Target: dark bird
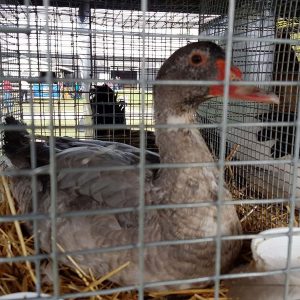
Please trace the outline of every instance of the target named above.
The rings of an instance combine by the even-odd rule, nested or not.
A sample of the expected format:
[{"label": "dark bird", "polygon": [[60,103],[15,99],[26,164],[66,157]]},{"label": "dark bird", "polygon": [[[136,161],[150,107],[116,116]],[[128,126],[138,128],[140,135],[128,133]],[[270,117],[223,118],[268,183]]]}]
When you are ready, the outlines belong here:
[{"label": "dark bird", "polygon": [[[176,85],[154,85],[154,107],[156,124],[169,124],[170,128],[157,128],[156,139],[159,150],[161,164],[179,163],[212,162],[210,167],[193,167],[161,168],[156,175],[146,167],[144,171],[144,202],[146,206],[165,204],[199,203],[208,201],[213,205],[185,208],[146,209],[143,221],[144,227],[144,270],[143,275],[145,282],[152,282],[213,276],[215,272],[216,245],[214,240],[206,240],[202,242],[160,246],[146,246],[150,242],[208,238],[217,236],[217,222],[221,222],[220,231],[221,237],[241,234],[241,225],[233,205],[220,206],[220,219],[217,218],[217,208],[212,204],[217,200],[219,171],[209,150],[198,130],[194,128],[176,128],[177,124],[188,125],[194,123],[197,107],[213,96],[222,96],[224,91],[221,83],[212,86],[194,85]],[[122,147],[106,147],[82,142],[82,146],[74,147],[58,151],[56,155],[57,172],[56,177],[57,190],[56,201],[57,213],[62,214],[66,212],[118,208],[139,207],[140,199],[140,171],[138,167],[128,168],[139,163],[139,157],[122,150]],[[57,242],[65,251],[71,251],[129,245],[138,245],[139,223],[138,212],[132,212],[91,216],[67,217],[61,216],[56,220]],[[166,60],[158,72],[156,80],[224,80],[225,53],[219,46],[210,42],[195,42],[179,49]],[[107,273],[129,261],[127,269],[113,276],[110,280],[122,285],[130,285],[139,283],[140,279],[138,248],[130,247],[121,251],[110,251],[101,253],[77,254],[73,256],[82,269],[93,274],[97,277]],[[29,161],[21,150],[30,142],[24,131],[19,137],[9,130],[5,130],[3,151],[11,161],[14,169],[23,169],[32,167]],[[10,177],[11,189],[22,213],[32,213],[32,200],[31,179],[22,175]],[[230,98],[277,104],[278,98],[274,95],[268,94],[255,87],[229,86]],[[222,273],[226,273],[232,268],[241,248],[241,240],[222,240],[220,268]],[[49,213],[51,205],[51,197],[50,180],[47,184],[38,182],[37,192],[38,202],[37,212]],[[38,222],[40,246],[47,252],[51,252],[51,223],[48,219]],[[231,67],[231,78],[241,81],[241,73],[236,67]],[[225,186],[222,200],[231,200],[232,196]],[[148,287],[148,289],[167,289],[169,284],[165,283],[158,287]],[[182,283],[176,287],[180,289],[194,286],[189,283]],[[78,172],[67,172],[72,168],[83,168]],[[61,258],[63,263],[71,266],[70,260]],[[197,286],[206,286],[213,281],[205,281]],[[85,169],[92,166],[94,171]],[[103,169],[94,170],[98,167],[107,167]],[[109,167],[119,167],[115,169],[108,170]]]},{"label": "dark bird", "polygon": [[[293,124],[289,126],[283,125],[285,126],[267,126],[257,132],[257,139],[262,142],[271,140],[275,140],[275,144],[271,148],[270,153],[272,157],[277,158],[283,157],[287,155],[294,155],[294,147],[296,132],[296,128]],[[256,118],[264,123],[271,122],[295,122],[297,119],[297,115],[292,112],[287,113],[285,112],[281,112],[271,111],[271,112],[260,114]]]},{"label": "dark bird", "polygon": [[[88,147],[86,146],[94,147],[115,149],[122,152],[125,155],[132,156],[134,162],[139,161],[140,150],[133,146],[126,144],[108,141],[94,140],[81,140],[70,137],[55,137],[54,147],[57,154],[67,149],[78,147]],[[26,159],[28,164],[30,164],[31,155],[30,148],[30,135],[25,129],[20,131],[10,131],[9,133],[5,132],[5,137],[6,143],[3,147],[7,153],[11,153],[15,151],[22,153],[23,157],[22,159]],[[34,143],[36,154],[36,166],[39,167],[50,164],[50,144],[49,137],[45,136],[38,136],[38,140]],[[146,150],[145,153],[146,163],[160,163],[160,159],[157,153]],[[17,120],[12,116],[5,117],[6,125],[21,126],[25,124]],[[13,144],[17,141],[17,145]]]},{"label": "dark bird", "polygon": [[[90,89],[90,101],[92,113],[93,122],[95,125],[100,124],[126,124],[125,113],[125,103],[117,100],[117,94],[106,84],[99,86],[97,85]],[[110,129],[95,129],[95,136],[101,138],[110,134]]]},{"label": "dark bird", "polygon": [[[103,124],[108,125],[115,124],[117,125],[122,124],[126,124],[125,109],[126,105],[125,101],[118,100],[118,94],[113,91],[108,85],[104,84],[100,86],[95,86],[91,89],[90,94],[90,101],[92,113],[93,124],[96,125]],[[95,129],[95,139],[106,141],[112,141],[124,143],[135,146],[135,147],[139,147],[140,137],[140,131],[131,129]],[[145,145],[146,149],[157,152],[158,149],[155,143],[155,134],[151,131],[145,131]]]}]

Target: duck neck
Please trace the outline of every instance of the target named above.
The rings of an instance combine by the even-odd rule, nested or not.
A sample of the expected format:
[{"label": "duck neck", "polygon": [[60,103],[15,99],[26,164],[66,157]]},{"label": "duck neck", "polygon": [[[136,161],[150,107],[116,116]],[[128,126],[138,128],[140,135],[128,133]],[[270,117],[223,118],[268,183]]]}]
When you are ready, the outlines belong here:
[{"label": "duck neck", "polygon": [[[156,141],[158,146],[162,164],[173,163],[190,163],[213,162],[213,158],[203,138],[200,133],[199,129],[195,128],[179,128],[174,126],[179,124],[188,125],[195,123],[195,110],[191,109],[177,114],[175,109],[169,108],[166,109],[160,108],[156,114],[156,124],[165,124],[170,125],[170,128],[164,129],[161,128],[156,130]],[[163,202],[184,202],[183,198],[188,197],[188,202],[201,201],[199,198],[203,197],[203,201],[209,200],[210,191],[217,189],[217,171],[215,167],[191,167],[187,166],[182,168],[161,168],[159,177],[156,182],[162,194],[168,195],[168,199],[160,200]],[[169,197],[171,194],[171,200]]]},{"label": "duck neck", "polygon": [[177,114],[168,114],[162,118],[158,118],[158,124],[166,124],[169,128],[157,129],[156,134],[156,141],[159,148],[162,163],[190,163],[206,161],[212,161],[212,157],[203,138],[200,133],[199,129],[195,128],[189,128],[188,125],[196,123],[195,122],[194,112],[186,112],[179,115]]}]

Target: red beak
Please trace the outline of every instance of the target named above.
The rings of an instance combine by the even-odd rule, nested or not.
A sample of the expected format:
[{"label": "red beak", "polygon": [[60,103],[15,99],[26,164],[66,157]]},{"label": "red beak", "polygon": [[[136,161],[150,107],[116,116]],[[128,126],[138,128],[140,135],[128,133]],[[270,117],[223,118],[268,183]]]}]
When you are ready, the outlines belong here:
[{"label": "red beak", "polygon": [[[235,86],[231,84],[229,87],[229,97],[232,99],[257,102],[275,104],[279,104],[279,99],[274,93],[270,93],[263,90],[257,87],[253,86]],[[216,67],[218,71],[218,75],[216,79],[219,80],[224,80],[225,76],[225,60],[219,58],[216,62]],[[224,85],[214,85],[210,87],[209,94],[211,96],[224,96]],[[242,80],[242,72],[236,67],[231,67],[230,76],[231,81],[238,81]]]}]

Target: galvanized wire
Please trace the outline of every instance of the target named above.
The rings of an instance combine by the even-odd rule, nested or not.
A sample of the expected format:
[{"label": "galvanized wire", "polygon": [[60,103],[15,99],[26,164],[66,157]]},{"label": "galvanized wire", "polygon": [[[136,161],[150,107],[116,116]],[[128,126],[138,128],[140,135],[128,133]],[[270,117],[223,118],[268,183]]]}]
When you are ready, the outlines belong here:
[{"label": "galvanized wire", "polygon": [[[11,72],[16,66],[20,73],[16,75],[0,74],[0,80],[9,79],[20,86],[22,80],[26,80],[30,83],[48,83],[50,88],[50,100],[48,104],[40,104],[40,118],[45,118],[44,107],[49,106],[49,122],[39,125],[35,121],[33,99],[30,104],[30,126],[12,126],[6,130],[30,129],[32,170],[13,170],[0,172],[1,175],[24,175],[32,177],[33,213],[15,216],[0,216],[0,223],[18,220],[23,221],[33,221],[35,254],[27,257],[0,258],[0,263],[18,262],[28,260],[34,262],[37,276],[36,291],[41,292],[40,260],[51,257],[53,264],[54,292],[53,299],[99,295],[105,295],[135,289],[139,290],[139,300],[143,299],[144,288],[163,286],[166,282],[146,283],[143,278],[144,268],[144,249],[151,247],[209,242],[216,242],[216,256],[215,275],[211,277],[168,281],[175,286],[182,283],[203,282],[211,278],[215,283],[215,299],[219,299],[220,280],[225,279],[286,273],[285,290],[285,300],[288,299],[289,274],[298,270],[291,267],[292,229],[295,217],[295,204],[299,199],[296,194],[299,162],[300,134],[300,120],[280,121],[276,119],[271,122],[260,122],[251,120],[258,108],[252,104],[228,104],[229,84],[252,86],[257,84],[268,89],[289,86],[300,89],[299,80],[289,80],[285,75],[284,64],[275,71],[279,77],[263,77],[268,71],[262,68],[269,63],[264,55],[272,53],[271,46],[275,44],[282,45],[284,50],[300,45],[300,40],[274,36],[270,28],[273,16],[264,13],[263,9],[268,7],[267,1],[262,1],[261,8],[262,12],[257,13],[257,5],[253,3],[239,2],[254,11],[240,11],[234,0],[229,1],[227,16],[216,16],[206,24],[206,14],[184,15],[176,20],[176,15],[161,14],[151,23],[152,14],[147,11],[148,0],[141,0],[141,13],[102,10],[103,21],[99,21],[98,12],[94,9],[89,29],[80,27],[72,18],[78,16],[74,9],[64,12],[64,17],[70,16],[74,25],[66,27],[59,20],[60,9],[51,7],[48,0],[44,0],[44,6],[35,13],[43,11],[46,23],[42,26],[37,19],[36,24],[32,23],[31,8],[27,0],[24,7],[20,5],[17,11],[24,14],[26,23],[14,24],[14,12],[11,8],[6,11],[11,18],[0,22],[0,37],[3,42],[2,54],[16,58],[13,62],[5,64],[0,60],[0,67],[6,66]],[[80,136],[79,130],[98,129],[140,129],[140,162],[138,166],[59,169],[62,174],[73,173],[127,170],[139,170],[139,206],[113,209],[101,209],[90,211],[73,211],[60,213],[56,212],[57,172],[54,135],[61,135],[69,129],[75,129],[76,138]],[[224,102],[215,107],[219,115],[213,119],[208,108],[203,106],[203,115],[212,123],[186,125],[152,124],[150,128],[183,128],[216,129],[220,133],[219,150],[219,160],[215,163],[207,162],[189,163],[147,164],[145,157],[146,143],[144,132],[147,128],[146,120],[154,116],[146,110],[148,102],[147,92],[153,84],[162,85],[213,85],[217,83],[224,85]],[[248,239],[258,237],[253,234],[225,237],[221,237],[220,207],[227,205],[238,205],[255,204],[259,205],[282,204],[290,202],[289,233],[277,235],[289,237],[287,266],[282,270],[261,273],[257,272],[242,274],[221,274],[220,266],[221,256],[221,242],[225,240]],[[65,116],[64,107],[60,107],[58,112],[55,111],[51,89],[53,83],[75,83],[79,80],[88,85],[99,80],[97,70],[105,70],[110,67],[114,70],[120,68],[138,68],[140,77],[135,79],[100,79],[105,83],[140,86],[138,117],[130,116],[133,121],[138,120],[140,124],[121,124],[79,125],[80,113],[74,108],[75,127],[65,124],[61,121]],[[58,260],[67,255],[90,254],[129,250],[138,249],[140,281],[136,286],[118,288],[104,291],[60,295],[58,268]],[[133,212],[138,213],[139,219],[138,243],[134,245],[125,245],[96,249],[86,249],[61,253],[57,251],[56,240],[57,236],[56,219],[61,218],[114,214]],[[145,173],[146,169],[216,167],[220,169],[218,200],[214,202],[188,203],[188,199],[182,199],[182,204],[144,205],[144,195]],[[226,69],[224,81],[159,81],[152,78],[159,65],[178,45],[195,40],[213,40],[226,45]],[[217,236],[192,240],[158,241],[144,244],[144,215],[146,211],[166,209],[205,207],[217,206],[218,213]],[[223,202],[224,171],[227,166],[238,167],[254,167],[279,168],[290,164],[293,169],[290,197],[277,196],[273,198],[263,197],[256,199],[246,198]],[[238,161],[226,161],[226,141],[241,137],[233,131],[237,129],[244,134],[242,141],[251,141],[257,127],[266,128],[290,126],[295,127],[294,152],[292,156],[276,159],[267,157],[269,148],[262,149],[265,159],[259,159],[254,155],[248,154],[249,149],[245,147],[243,154],[249,155]],[[103,54],[97,43],[90,43],[91,77],[83,79],[77,74],[72,78],[50,78],[53,61],[52,55],[56,57],[57,64],[63,66],[65,57],[59,46],[59,33],[71,36],[75,51],[81,36],[90,35],[94,40],[103,36]],[[43,174],[51,175],[51,209],[49,214],[39,214],[37,208],[37,176]],[[16,35],[27,34],[29,63],[29,79],[20,72],[20,55],[9,51],[9,40]],[[36,167],[36,152],[33,146],[36,135],[49,129],[50,159],[50,166],[40,168]],[[38,235],[38,220],[51,220],[51,238],[52,248],[50,254],[40,254]],[[32,59],[35,51],[39,54],[38,46],[30,43],[35,37],[47,46],[46,56],[48,76],[44,79],[36,78],[33,74],[33,68],[41,69],[40,65],[42,58],[35,64]],[[248,72],[245,82],[230,82],[230,72],[231,57]],[[296,16],[297,10],[293,11],[294,4],[277,0],[276,8],[288,19]],[[191,33],[187,30],[182,33],[172,30],[161,32],[152,28],[167,27],[169,21],[174,28],[196,30]],[[118,46],[121,40],[123,55],[118,54],[118,47],[114,46],[111,54],[107,45],[113,40]],[[281,185],[279,177],[269,175],[267,180],[274,186]],[[257,19],[265,21],[265,28],[257,28]],[[215,133],[211,133],[209,137],[212,144],[216,145]],[[245,44],[245,51],[236,51],[235,46]],[[147,75],[147,64],[154,64],[153,70]],[[111,22],[120,22],[125,27],[121,30]],[[240,112],[243,119],[231,114],[235,109]],[[73,63],[78,63],[78,58],[74,52],[71,57]],[[149,48],[149,42],[158,53],[152,54]],[[247,57],[250,62],[253,71],[247,69]],[[296,74],[296,65],[294,61],[291,73]],[[100,67],[96,63],[101,59],[106,61]],[[131,50],[129,57],[124,54],[127,48]],[[56,115],[60,120],[59,126],[55,125]],[[76,107],[80,104],[74,100],[71,105]],[[14,113],[22,115],[22,108]],[[208,10],[207,3],[200,6]],[[260,59],[256,61],[252,59],[260,55]],[[136,43],[136,38],[140,38],[138,47]],[[290,56],[284,63],[289,64]],[[134,54],[135,49],[138,53],[137,58]],[[287,112],[291,115],[291,106]],[[260,111],[268,111],[264,107]],[[285,142],[281,136],[280,142]],[[255,140],[255,146],[260,144]],[[56,17],[51,19],[52,14]],[[17,43],[21,42],[16,38]]]},{"label": "galvanized wire", "polygon": [[[49,158],[50,192],[50,207],[51,229],[51,255],[53,286],[53,294],[57,299],[60,295],[60,291],[59,274],[57,252],[57,206],[56,202],[57,194],[57,178],[56,155],[55,146],[53,118],[50,118],[49,127],[50,134],[49,137],[49,143],[50,149]],[[49,86],[49,99],[48,103],[49,107],[50,115],[53,115],[54,109],[52,98],[52,87],[53,79],[50,73],[52,69],[51,66],[50,33],[49,30],[49,14],[48,10],[49,4],[49,0],[43,0],[43,4],[45,8],[45,19],[46,23],[44,29],[46,34],[47,46],[47,70],[46,81]]]},{"label": "galvanized wire", "polygon": [[225,180],[224,182],[225,161],[226,155],[225,151],[226,135],[227,131],[228,109],[229,93],[230,75],[232,56],[232,41],[234,24],[235,4],[235,0],[229,0],[228,19],[228,28],[226,44],[225,72],[224,85],[223,110],[222,114],[221,127],[220,125],[221,130],[220,151],[220,159],[218,160],[219,178],[217,201],[216,200],[217,214],[216,247],[215,270],[214,293],[214,299],[219,300],[220,290],[221,261],[221,249],[222,245],[221,240],[222,219],[221,212],[221,206],[224,201],[224,188]]}]

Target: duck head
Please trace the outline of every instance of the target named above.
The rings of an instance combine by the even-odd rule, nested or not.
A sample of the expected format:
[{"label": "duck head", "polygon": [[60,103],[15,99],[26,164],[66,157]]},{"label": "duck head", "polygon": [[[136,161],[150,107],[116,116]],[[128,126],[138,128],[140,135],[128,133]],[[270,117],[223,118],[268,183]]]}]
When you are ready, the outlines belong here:
[{"label": "duck head", "polygon": [[[191,43],[175,51],[164,63],[158,73],[156,80],[208,81],[225,80],[225,54],[224,50],[213,42],[200,41],[200,42]],[[178,110],[183,112],[187,110],[196,109],[200,103],[210,98],[224,95],[224,84],[219,84],[206,86],[202,85],[156,85],[154,88],[154,96],[158,98],[154,105],[161,111],[165,108]],[[231,66],[230,75],[231,83],[229,87],[229,98],[232,99],[276,104],[279,100],[275,94],[267,92],[255,86],[240,86],[234,85],[233,81],[238,81],[242,80],[242,73],[236,66]]]}]

